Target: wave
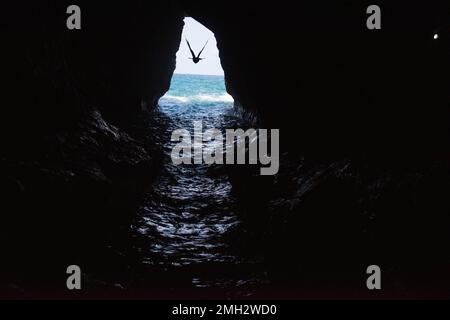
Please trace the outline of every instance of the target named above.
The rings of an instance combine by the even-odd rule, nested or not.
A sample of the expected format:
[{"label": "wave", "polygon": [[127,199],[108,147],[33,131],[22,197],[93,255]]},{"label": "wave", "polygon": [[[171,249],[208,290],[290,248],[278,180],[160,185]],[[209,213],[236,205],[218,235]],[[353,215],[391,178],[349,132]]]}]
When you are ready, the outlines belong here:
[{"label": "wave", "polygon": [[169,102],[182,103],[186,103],[190,101],[189,97],[178,96],[170,95],[163,95],[165,96],[161,97],[160,102],[165,101]]},{"label": "wave", "polygon": [[192,96],[179,96],[167,94],[166,93],[159,101],[160,104],[186,104],[194,102],[195,103],[208,102],[227,103],[231,103],[235,101],[232,96],[228,94],[216,95],[200,94]]}]

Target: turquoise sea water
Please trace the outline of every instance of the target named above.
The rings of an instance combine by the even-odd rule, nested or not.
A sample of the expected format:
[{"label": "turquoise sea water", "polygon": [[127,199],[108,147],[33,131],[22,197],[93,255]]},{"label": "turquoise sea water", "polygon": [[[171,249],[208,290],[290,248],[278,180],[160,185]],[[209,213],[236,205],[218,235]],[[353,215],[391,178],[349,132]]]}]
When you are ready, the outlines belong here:
[{"label": "turquoise sea water", "polygon": [[175,105],[184,106],[191,105],[199,107],[209,107],[218,105],[229,106],[233,104],[233,99],[226,91],[223,76],[201,75],[173,74],[170,90],[160,99],[159,103],[162,108],[162,111],[169,111],[166,107],[170,107]]}]

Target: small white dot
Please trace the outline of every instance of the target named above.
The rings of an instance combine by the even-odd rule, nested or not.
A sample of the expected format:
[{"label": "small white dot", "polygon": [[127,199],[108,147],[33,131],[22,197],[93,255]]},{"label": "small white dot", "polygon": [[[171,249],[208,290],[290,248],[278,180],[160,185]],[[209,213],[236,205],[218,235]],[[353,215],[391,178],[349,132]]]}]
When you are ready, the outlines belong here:
[{"label": "small white dot", "polygon": [[433,39],[436,40],[440,37],[439,36],[438,34],[434,34]]}]

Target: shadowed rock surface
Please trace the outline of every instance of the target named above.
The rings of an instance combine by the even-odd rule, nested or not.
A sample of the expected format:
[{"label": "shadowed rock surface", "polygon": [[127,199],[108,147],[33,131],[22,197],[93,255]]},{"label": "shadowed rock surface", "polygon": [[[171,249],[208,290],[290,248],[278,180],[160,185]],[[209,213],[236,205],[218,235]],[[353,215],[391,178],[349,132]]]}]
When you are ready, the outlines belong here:
[{"label": "shadowed rock surface", "polygon": [[[226,167],[248,224],[265,239],[267,267],[274,291],[282,296],[351,295],[365,292],[366,266],[378,263],[382,268],[386,296],[448,296],[450,262],[447,253],[450,242],[448,143],[450,53],[449,6],[445,0],[419,5],[404,1],[381,1],[383,30],[370,32],[365,26],[367,1],[344,1],[327,4],[302,1],[294,5],[283,1],[272,4],[230,1],[179,1],[129,1],[119,4],[79,1],[83,16],[81,32],[65,29],[67,1],[52,1],[25,5],[4,4],[0,28],[2,47],[0,54],[2,115],[1,120],[1,191],[5,198],[1,212],[2,288],[43,290],[65,287],[65,266],[78,261],[89,264],[108,286],[128,276],[130,260],[113,249],[127,250],[127,230],[143,192],[158,175],[161,165],[161,146],[156,141],[163,121],[154,106],[169,87],[185,14],[195,18],[215,33],[228,89],[241,113],[257,119],[260,128],[281,128],[281,172],[275,177],[254,176],[250,167]],[[107,264],[115,266],[109,275],[100,273]],[[36,271],[41,277],[29,273],[31,260]]]}]

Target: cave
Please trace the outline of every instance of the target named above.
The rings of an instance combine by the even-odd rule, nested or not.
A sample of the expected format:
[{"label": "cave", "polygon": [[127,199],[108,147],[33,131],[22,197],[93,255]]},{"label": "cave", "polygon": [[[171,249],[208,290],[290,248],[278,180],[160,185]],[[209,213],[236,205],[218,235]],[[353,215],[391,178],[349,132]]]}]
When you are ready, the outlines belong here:
[{"label": "cave", "polygon": [[[275,4],[234,1],[151,1],[134,0],[107,5],[81,0],[82,22],[81,30],[66,29],[68,1],[57,1],[21,6],[12,3],[4,4],[0,30],[2,45],[0,56],[2,86],[1,153],[2,195],[0,231],[0,296],[10,298],[61,296],[71,297],[74,293],[66,291],[65,271],[68,265],[79,265],[83,275],[83,297],[96,297],[100,292],[112,297],[141,296],[163,298],[209,297],[228,298],[368,298],[449,297],[449,209],[450,173],[448,165],[450,54],[449,4],[445,1],[419,5],[404,1],[377,1],[383,12],[381,30],[366,29],[368,1],[319,3],[279,1]],[[260,176],[258,165],[211,166],[192,177],[224,187],[216,193],[214,205],[199,200],[214,187],[189,196],[189,201],[197,201],[199,216],[214,219],[215,232],[210,232],[198,255],[187,247],[174,262],[165,260],[181,241],[159,237],[171,215],[159,215],[156,222],[141,213],[161,206],[164,195],[148,191],[162,181],[173,187],[179,174],[169,179],[163,169],[168,160],[163,147],[171,122],[157,104],[170,89],[185,17],[192,17],[215,34],[227,91],[233,98],[232,116],[240,127],[280,129],[280,170],[273,176]],[[383,291],[375,293],[366,289],[366,268],[376,263],[383,272]],[[224,267],[204,253],[223,235],[223,256],[236,255]],[[234,214],[225,217],[209,211],[219,207]],[[181,197],[173,208],[190,205]],[[219,282],[217,270],[225,275]],[[154,255],[144,254],[150,247]]]}]

